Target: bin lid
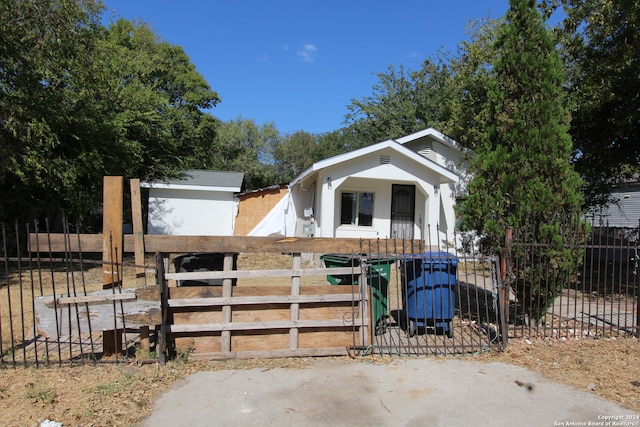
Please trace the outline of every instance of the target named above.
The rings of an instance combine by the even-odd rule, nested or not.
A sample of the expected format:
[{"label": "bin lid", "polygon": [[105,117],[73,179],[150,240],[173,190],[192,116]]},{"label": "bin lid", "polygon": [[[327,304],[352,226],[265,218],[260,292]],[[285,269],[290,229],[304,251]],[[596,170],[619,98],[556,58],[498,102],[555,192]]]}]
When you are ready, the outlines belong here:
[{"label": "bin lid", "polygon": [[447,263],[453,266],[457,266],[458,260],[454,255],[449,253],[445,251],[425,251],[424,253],[410,254],[399,255],[398,260],[402,262],[414,262],[421,261],[425,264],[442,264]]},{"label": "bin lid", "polygon": [[324,261],[328,261],[336,263],[345,264],[351,264],[359,262],[360,256],[356,254],[326,254],[321,256],[320,255],[320,259]]}]

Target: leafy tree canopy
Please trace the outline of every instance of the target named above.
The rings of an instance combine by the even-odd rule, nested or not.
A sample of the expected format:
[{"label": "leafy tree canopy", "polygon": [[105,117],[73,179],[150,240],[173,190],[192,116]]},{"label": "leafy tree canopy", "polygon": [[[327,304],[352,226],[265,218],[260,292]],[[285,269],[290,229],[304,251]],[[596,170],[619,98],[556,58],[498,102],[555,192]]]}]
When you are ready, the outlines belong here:
[{"label": "leafy tree canopy", "polygon": [[276,176],[273,164],[272,148],[280,142],[280,135],[273,124],[257,125],[254,120],[238,117],[237,119],[222,123],[216,133],[211,161],[211,169],[215,170],[244,172],[246,189],[255,189],[264,188],[274,184]]},{"label": "leafy tree canopy", "polygon": [[402,65],[397,71],[394,67],[389,67],[386,73],[378,73],[379,83],[373,86],[373,95],[359,100],[354,99],[348,107],[349,112],[344,119],[353,140],[351,147],[355,149],[385,140],[396,138],[430,127],[441,128],[447,113],[440,107],[449,95],[449,79],[451,75],[449,67],[443,58],[426,60],[420,69],[415,71],[406,70]]},{"label": "leafy tree canopy", "polygon": [[560,26],[558,33],[562,48],[561,52],[567,67],[566,84],[573,113],[570,132],[574,140],[576,169],[585,177],[587,184],[585,192],[589,205],[607,202],[611,186],[630,179],[638,179],[640,172],[640,3],[635,0],[558,0],[542,2],[549,14],[557,7],[561,7],[565,17]]},{"label": "leafy tree canopy", "polygon": [[107,28],[100,24],[101,2],[89,0],[18,0],[0,2],[0,104],[0,187],[4,190],[0,204],[0,221],[12,222],[15,218],[30,219],[55,216],[62,211],[81,221],[88,221],[100,206],[103,175],[120,175],[145,179],[175,175],[185,168],[204,167],[211,154],[217,120],[202,111],[214,106],[220,100],[195,68],[181,48],[161,41],[147,25],[119,20]]}]

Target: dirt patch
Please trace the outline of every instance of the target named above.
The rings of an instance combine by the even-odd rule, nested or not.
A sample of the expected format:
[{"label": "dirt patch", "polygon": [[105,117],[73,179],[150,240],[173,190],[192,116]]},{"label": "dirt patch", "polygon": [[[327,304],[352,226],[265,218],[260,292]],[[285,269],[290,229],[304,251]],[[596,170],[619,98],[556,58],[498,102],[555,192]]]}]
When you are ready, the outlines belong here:
[{"label": "dirt patch", "polygon": [[[8,368],[0,370],[0,398],[4,408],[0,415],[0,426],[36,426],[47,419],[61,423],[65,426],[130,426],[140,422],[150,413],[154,400],[173,386],[181,379],[194,372],[203,370],[270,369],[279,367],[306,368],[310,359],[298,358],[238,360],[193,363],[176,360],[165,365],[111,364],[34,368]],[[588,339],[584,340],[512,340],[505,352],[490,352],[462,357],[481,362],[503,362],[528,368],[541,373],[549,379],[585,390],[625,407],[640,412],[640,341],[635,339]]]}]

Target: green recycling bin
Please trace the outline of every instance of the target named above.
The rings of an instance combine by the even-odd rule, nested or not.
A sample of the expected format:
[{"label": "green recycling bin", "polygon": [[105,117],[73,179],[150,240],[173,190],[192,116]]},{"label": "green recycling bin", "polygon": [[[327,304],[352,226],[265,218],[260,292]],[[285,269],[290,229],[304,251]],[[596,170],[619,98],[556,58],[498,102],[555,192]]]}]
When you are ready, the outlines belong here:
[{"label": "green recycling bin", "polygon": [[371,289],[371,296],[372,316],[374,323],[374,331],[375,335],[381,335],[386,333],[389,324],[388,307],[388,285],[390,280],[391,270],[391,265],[395,262],[395,258],[368,258],[364,263],[367,270],[367,282]]},{"label": "green recycling bin", "polygon": [[[360,257],[357,255],[332,254],[321,255],[320,259],[324,262],[326,268],[355,267],[360,267]],[[339,275],[327,275],[326,277],[331,285],[357,285],[358,283],[359,274],[341,274]]]}]

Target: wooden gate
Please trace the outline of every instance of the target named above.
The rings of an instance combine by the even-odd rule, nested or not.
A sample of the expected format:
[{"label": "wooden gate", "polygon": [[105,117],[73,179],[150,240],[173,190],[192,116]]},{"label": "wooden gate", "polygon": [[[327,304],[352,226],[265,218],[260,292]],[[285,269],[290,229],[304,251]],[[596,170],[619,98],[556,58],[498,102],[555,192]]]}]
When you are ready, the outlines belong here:
[{"label": "wooden gate", "polygon": [[[227,253],[223,271],[162,272],[167,317],[165,332],[169,349],[179,354],[188,354],[190,360],[263,357],[343,355],[352,347],[360,347],[369,343],[366,287],[360,285],[362,272],[360,267],[317,268],[307,260],[308,267],[304,269],[301,253],[285,254],[243,253],[236,264],[253,269],[231,270],[235,254]],[[199,280],[222,280],[222,286],[173,286],[172,283],[195,283]],[[351,277],[349,285],[331,286],[327,280],[327,274]],[[290,268],[272,269],[286,262],[291,262]],[[260,265],[263,257],[272,267],[267,269]],[[159,270],[169,264],[165,258]]]}]

